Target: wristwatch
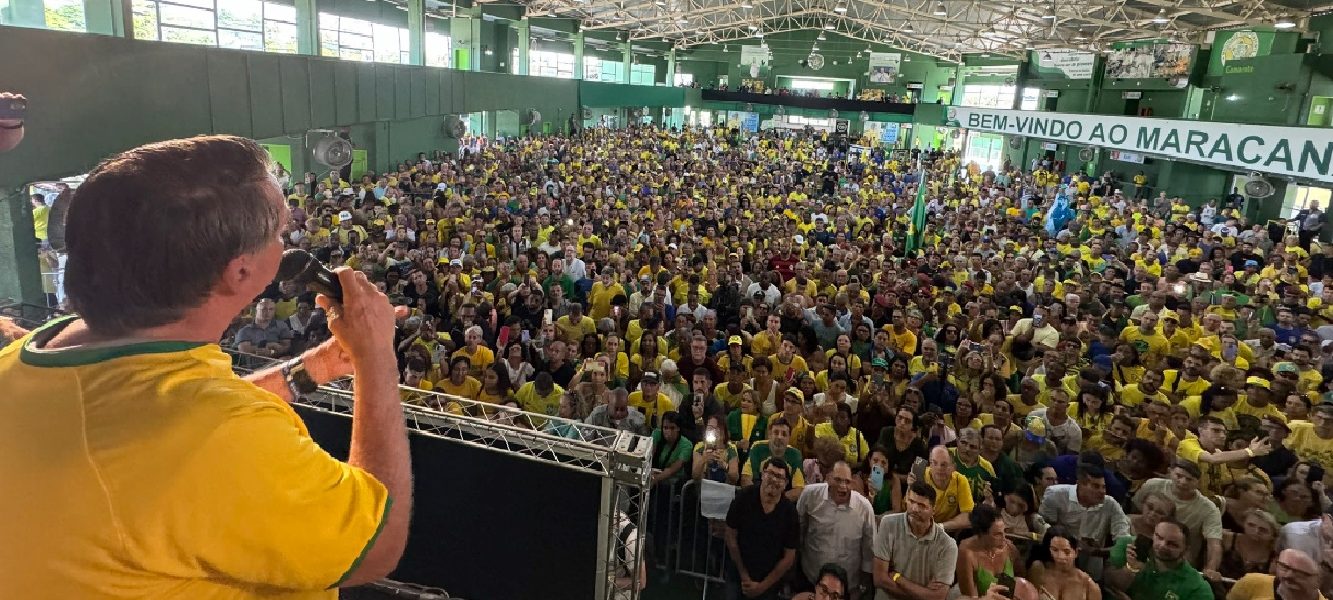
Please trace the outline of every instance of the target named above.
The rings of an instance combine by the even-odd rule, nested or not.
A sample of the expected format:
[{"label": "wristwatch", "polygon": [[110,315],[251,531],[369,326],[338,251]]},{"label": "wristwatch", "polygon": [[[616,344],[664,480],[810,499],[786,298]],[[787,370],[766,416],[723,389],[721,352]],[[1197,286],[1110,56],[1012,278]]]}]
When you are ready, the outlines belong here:
[{"label": "wristwatch", "polygon": [[294,401],[297,399],[316,390],[318,386],[308,372],[302,359],[297,358],[283,364],[281,372]]}]

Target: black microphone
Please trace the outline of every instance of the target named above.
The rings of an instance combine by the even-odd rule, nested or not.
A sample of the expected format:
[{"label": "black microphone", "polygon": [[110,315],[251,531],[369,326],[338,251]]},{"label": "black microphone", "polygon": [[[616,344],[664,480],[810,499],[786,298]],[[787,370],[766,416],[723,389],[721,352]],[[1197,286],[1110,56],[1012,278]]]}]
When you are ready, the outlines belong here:
[{"label": "black microphone", "polygon": [[336,301],[341,303],[342,299],[341,285],[337,275],[328,269],[307,251],[299,249],[290,249],[284,252],[275,278],[281,281],[291,281],[305,285],[308,289],[327,296]]}]

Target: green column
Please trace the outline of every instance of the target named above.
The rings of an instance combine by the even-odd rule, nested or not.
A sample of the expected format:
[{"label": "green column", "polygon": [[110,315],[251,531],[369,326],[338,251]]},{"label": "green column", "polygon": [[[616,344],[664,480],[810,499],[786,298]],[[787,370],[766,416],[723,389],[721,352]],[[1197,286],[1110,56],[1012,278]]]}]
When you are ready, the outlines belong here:
[{"label": "green column", "polygon": [[1029,63],[1025,61],[1019,64],[1015,77],[1015,92],[1013,100],[1012,109],[1017,110],[1021,109],[1023,94],[1025,88],[1029,77]]},{"label": "green column", "polygon": [[424,48],[425,23],[424,0],[407,0],[408,14],[409,54],[409,63],[413,65],[425,65]]},{"label": "green column", "polygon": [[629,41],[621,42],[622,60],[623,67],[622,80],[620,83],[627,84],[631,83],[631,73],[633,64],[632,47]]},{"label": "green column", "polygon": [[667,55],[667,61],[665,77],[665,86],[674,86],[676,70],[676,48],[672,47]]},{"label": "green column", "polygon": [[128,0],[83,0],[85,12],[85,29],[90,33],[120,37],[133,37],[132,7]]},{"label": "green column", "polygon": [[577,81],[584,79],[584,74],[585,41],[583,32],[579,31],[573,35],[573,51],[575,64],[574,77]]},{"label": "green column", "polygon": [[[516,72],[520,75],[529,75],[530,61],[529,55],[531,38],[530,31],[530,22],[525,18],[514,23],[516,33],[518,54],[516,59],[518,63],[516,66]],[[574,70],[576,75],[580,71],[576,52],[575,66]]]},{"label": "green column", "polygon": [[318,15],[317,0],[295,0],[298,53],[306,55],[318,55],[320,51],[318,35]]},{"label": "green column", "polygon": [[0,198],[0,266],[0,301],[11,299],[41,305],[46,304],[41,284],[40,270],[36,256],[36,245],[30,206],[25,187]]},{"label": "green column", "polygon": [[44,0],[10,0],[9,7],[0,13],[0,22],[10,25],[25,27],[42,28],[46,27],[45,18]]}]

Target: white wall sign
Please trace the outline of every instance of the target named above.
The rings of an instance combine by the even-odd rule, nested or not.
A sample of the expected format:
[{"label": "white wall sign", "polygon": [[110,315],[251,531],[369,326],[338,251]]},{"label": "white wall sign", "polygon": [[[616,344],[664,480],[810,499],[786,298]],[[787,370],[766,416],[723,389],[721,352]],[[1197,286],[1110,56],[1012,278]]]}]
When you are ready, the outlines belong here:
[{"label": "white wall sign", "polygon": [[1047,49],[1034,51],[1033,53],[1040,71],[1044,70],[1061,72],[1067,79],[1090,79],[1093,75],[1095,64],[1095,54],[1090,52],[1065,49]]}]

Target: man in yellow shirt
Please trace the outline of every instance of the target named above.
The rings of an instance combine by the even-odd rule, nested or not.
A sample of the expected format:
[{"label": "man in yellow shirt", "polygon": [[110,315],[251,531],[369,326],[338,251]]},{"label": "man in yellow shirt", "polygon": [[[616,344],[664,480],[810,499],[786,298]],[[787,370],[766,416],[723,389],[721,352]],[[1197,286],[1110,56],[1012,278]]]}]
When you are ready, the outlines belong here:
[{"label": "man in yellow shirt", "polygon": [[50,208],[46,203],[45,197],[41,194],[32,194],[31,199],[35,238],[44,246],[48,243],[48,227]]},{"label": "man in yellow shirt", "polygon": [[943,526],[949,532],[958,531],[968,527],[970,514],[975,505],[970,484],[965,476],[957,472],[953,457],[945,446],[936,446],[929,453],[928,466],[925,470],[923,479],[936,490],[935,521]]},{"label": "man in yellow shirt", "polygon": [[1123,330],[1120,337],[1121,340],[1134,345],[1146,365],[1152,366],[1169,354],[1170,348],[1169,341],[1157,330],[1158,314],[1146,310],[1139,318],[1139,325],[1130,325]]},{"label": "man in yellow shirt", "polygon": [[628,404],[637,409],[644,415],[647,425],[651,428],[656,428],[661,415],[675,409],[673,403],[667,395],[660,392],[660,381],[658,373],[651,371],[642,374],[640,389],[628,394]]},{"label": "man in yellow shirt", "polygon": [[[273,280],[284,248],[279,236],[289,210],[267,167],[267,153],[252,141],[225,135],[155,143],[109,158],[91,172],[69,205],[66,292],[76,315],[56,320],[0,351],[0,474],[24,490],[0,496],[5,542],[0,548],[0,577],[7,595],[19,598],[94,598],[122,595],[157,598],[261,598],[337,598],[335,587],[377,581],[394,570],[405,545],[412,497],[410,461],[393,350],[395,315],[385,296],[361,274],[341,269],[342,304],[320,295],[334,339],[289,362],[240,379],[216,342],[230,323]],[[289,403],[294,394],[356,371],[351,464],[340,462],[318,447]],[[145,261],[171,273],[191,273],[166,283],[156,270],[141,269]],[[191,164],[209,164],[184,180],[178,175]],[[161,212],[162,202],[174,202],[180,210]]]},{"label": "man in yellow shirt", "polygon": [[1303,422],[1294,421],[1289,424],[1291,433],[1285,441],[1288,448],[1292,450],[1300,460],[1312,461],[1325,465],[1333,465],[1333,404],[1321,404],[1312,409],[1309,415],[1309,421]]},{"label": "man in yellow shirt", "polygon": [[1199,466],[1202,474],[1198,489],[1205,494],[1220,497],[1233,482],[1234,478],[1227,463],[1242,462],[1255,457],[1266,455],[1272,451],[1271,443],[1266,439],[1256,438],[1245,448],[1234,450],[1222,450],[1227,434],[1227,428],[1223,421],[1215,417],[1205,415],[1198,419],[1198,436],[1180,441],[1176,452],[1181,459],[1194,463]]}]

